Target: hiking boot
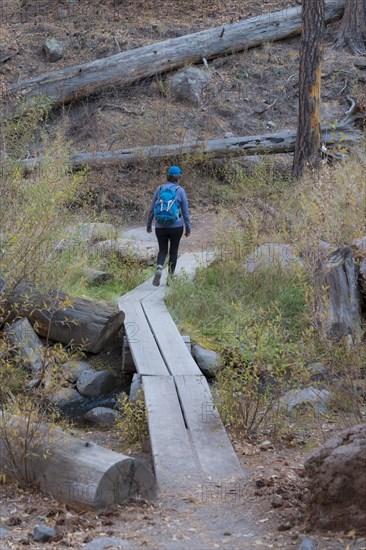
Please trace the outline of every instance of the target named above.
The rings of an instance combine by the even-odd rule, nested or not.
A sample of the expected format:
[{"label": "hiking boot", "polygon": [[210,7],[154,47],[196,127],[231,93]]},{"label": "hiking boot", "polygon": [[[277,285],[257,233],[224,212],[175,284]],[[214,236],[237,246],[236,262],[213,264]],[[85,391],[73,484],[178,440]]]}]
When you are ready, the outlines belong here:
[{"label": "hiking boot", "polygon": [[156,271],[153,279],[153,283],[151,283],[155,286],[159,286],[160,285],[160,281],[162,273],[162,268],[158,267]]}]

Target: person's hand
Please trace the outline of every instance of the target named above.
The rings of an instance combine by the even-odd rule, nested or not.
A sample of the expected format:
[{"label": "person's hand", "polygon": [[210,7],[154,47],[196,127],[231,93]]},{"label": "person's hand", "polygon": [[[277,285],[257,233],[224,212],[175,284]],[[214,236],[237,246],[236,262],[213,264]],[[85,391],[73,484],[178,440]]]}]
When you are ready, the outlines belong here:
[{"label": "person's hand", "polygon": [[148,233],[152,233],[152,228],[151,227],[147,227],[147,231]]},{"label": "person's hand", "polygon": [[186,238],[190,236],[190,232],[186,231],[185,234],[185,236]]}]

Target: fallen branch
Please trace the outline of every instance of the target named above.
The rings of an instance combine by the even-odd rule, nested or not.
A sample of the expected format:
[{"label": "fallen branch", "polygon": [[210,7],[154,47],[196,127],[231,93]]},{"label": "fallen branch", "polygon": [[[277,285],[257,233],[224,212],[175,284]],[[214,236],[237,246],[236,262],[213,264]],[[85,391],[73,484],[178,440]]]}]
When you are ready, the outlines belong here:
[{"label": "fallen branch", "polygon": [[[119,53],[112,56],[87,63],[66,68],[55,72],[43,74],[35,78],[12,85],[8,90],[10,95],[15,95],[17,102],[22,95],[25,100],[42,96],[47,97],[53,105],[60,105],[101,91],[112,86],[121,86],[192,63],[201,63],[203,58],[207,60],[245,50],[255,47],[265,42],[277,41],[297,35],[301,33],[301,7],[295,7],[226,25]],[[344,0],[328,0],[326,4],[325,19],[330,22],[341,17],[344,9]]]}]

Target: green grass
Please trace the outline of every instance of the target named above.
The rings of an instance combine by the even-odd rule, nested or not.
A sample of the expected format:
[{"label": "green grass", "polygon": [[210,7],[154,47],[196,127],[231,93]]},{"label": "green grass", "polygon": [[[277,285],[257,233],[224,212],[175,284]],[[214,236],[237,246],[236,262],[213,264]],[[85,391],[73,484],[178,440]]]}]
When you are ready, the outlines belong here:
[{"label": "green grass", "polygon": [[293,339],[299,338],[306,322],[304,289],[293,272],[274,268],[258,270],[254,273],[247,273],[239,262],[223,262],[217,261],[208,267],[199,269],[193,281],[179,276],[167,297],[167,304],[176,322],[196,340],[211,347],[235,344],[245,324],[250,323],[258,311],[265,311],[266,322],[280,316],[283,329]]},{"label": "green grass", "polygon": [[97,300],[102,300],[106,301],[112,305],[117,305],[118,298],[141,284],[147,279],[153,275],[154,269],[151,267],[146,267],[137,262],[128,259],[119,261],[115,258],[110,259],[88,264],[94,268],[103,270],[113,275],[113,280],[97,284],[90,284],[83,274],[83,268],[87,265],[81,260],[72,266],[68,266],[69,272],[64,288],[65,291],[72,296],[85,297]]}]

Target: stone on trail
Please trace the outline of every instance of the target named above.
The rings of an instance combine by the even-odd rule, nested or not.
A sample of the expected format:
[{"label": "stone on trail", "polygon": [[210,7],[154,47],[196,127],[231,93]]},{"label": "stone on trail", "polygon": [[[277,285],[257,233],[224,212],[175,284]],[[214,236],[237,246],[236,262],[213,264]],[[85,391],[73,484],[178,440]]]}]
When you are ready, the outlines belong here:
[{"label": "stone on trail", "polygon": [[327,402],[329,401],[331,394],[329,391],[322,389],[322,390],[315,387],[310,387],[299,390],[291,390],[281,397],[281,405],[286,409],[288,413],[301,412],[301,410],[311,407],[316,414],[324,414],[327,410]]},{"label": "stone on trail", "polygon": [[203,71],[196,67],[189,67],[176,73],[171,80],[171,92],[174,99],[179,100],[184,100],[197,105],[201,103],[204,90],[205,90],[211,79],[211,73],[207,71]]},{"label": "stone on trail", "polygon": [[88,411],[84,416],[84,420],[88,421],[95,424],[103,426],[109,426],[114,425],[116,421],[121,415],[116,410],[106,407],[97,407]]},{"label": "stone on trail", "polygon": [[295,247],[290,244],[266,243],[257,248],[251,255],[244,259],[244,264],[247,272],[251,273],[258,269],[269,267],[279,267],[288,269],[303,265],[301,260]]},{"label": "stone on trail", "polygon": [[307,475],[310,481],[310,493],[309,510],[311,523],[317,528],[349,531],[355,529],[358,534],[366,534],[366,422],[342,431],[319,447],[308,457],[304,464]]},{"label": "stone on trail", "polygon": [[142,392],[142,378],[140,374],[136,373],[133,376],[130,389],[129,397],[130,401],[135,402],[137,398],[137,395],[140,389]]},{"label": "stone on trail", "polygon": [[157,242],[147,242],[130,239],[124,239],[118,238],[116,239],[111,239],[100,242],[96,244],[92,247],[91,252],[106,258],[116,255],[120,261],[125,261],[130,259],[132,260],[147,265],[155,265],[158,248]]},{"label": "stone on trail", "polygon": [[156,243],[157,240],[156,237],[154,230],[150,233],[146,232],[146,227],[138,227],[140,228],[130,229],[125,231],[121,233],[121,238],[126,239],[131,239],[139,241],[150,242]]},{"label": "stone on trail", "polygon": [[74,384],[79,379],[83,372],[93,370],[91,364],[85,361],[71,360],[61,365],[61,370],[62,370],[66,380]]},{"label": "stone on trail", "polygon": [[55,529],[44,525],[36,525],[34,529],[33,536],[34,541],[39,542],[47,542],[51,540],[55,537],[56,534]]},{"label": "stone on trail", "polygon": [[206,349],[199,345],[195,344],[192,349],[192,355],[201,371],[205,376],[210,378],[214,377],[220,368],[220,362],[221,364],[220,356],[214,351]]},{"label": "stone on trail", "polygon": [[63,57],[65,46],[63,42],[54,38],[48,38],[45,42],[43,47],[47,58],[50,62],[55,62],[59,60]]},{"label": "stone on trail", "polygon": [[85,370],[81,375],[77,381],[77,389],[82,396],[90,397],[94,397],[102,395],[107,393],[113,389],[115,385],[116,381],[116,377],[111,372],[106,370],[100,371],[94,372],[96,371]]}]

